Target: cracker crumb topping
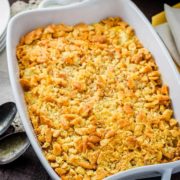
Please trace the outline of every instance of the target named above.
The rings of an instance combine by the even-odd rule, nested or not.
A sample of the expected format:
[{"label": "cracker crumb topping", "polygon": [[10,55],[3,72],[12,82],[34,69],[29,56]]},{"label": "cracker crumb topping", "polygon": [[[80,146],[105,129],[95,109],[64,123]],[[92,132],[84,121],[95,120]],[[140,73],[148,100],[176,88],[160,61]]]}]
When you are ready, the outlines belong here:
[{"label": "cracker crumb topping", "polygon": [[84,23],[78,24],[73,26],[61,24],[54,25],[54,24],[36,29],[22,37],[17,47],[16,51],[19,67],[20,82],[24,90],[24,94],[30,118],[35,132],[44,154],[51,166],[62,179],[74,180],[99,180],[118,172],[141,166],[168,162],[180,159],[180,129],[177,121],[173,118],[173,114],[167,85],[162,84],[160,73],[152,55],[148,50],[144,48],[136,36],[132,28],[125,22],[117,17],[113,18],[108,18],[97,23],[88,25]]}]

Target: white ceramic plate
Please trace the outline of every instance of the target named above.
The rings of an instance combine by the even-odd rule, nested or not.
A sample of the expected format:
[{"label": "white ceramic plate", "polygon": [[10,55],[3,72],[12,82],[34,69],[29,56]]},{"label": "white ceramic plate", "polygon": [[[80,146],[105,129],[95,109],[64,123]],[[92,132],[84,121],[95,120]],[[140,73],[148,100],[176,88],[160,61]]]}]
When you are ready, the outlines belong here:
[{"label": "white ceramic plate", "polygon": [[0,38],[1,36],[4,32],[7,26],[10,16],[10,8],[8,0],[0,0]]},{"label": "white ceramic plate", "polygon": [[[21,36],[37,27],[43,26],[54,23],[58,23],[75,24],[80,22],[91,23],[100,21],[102,19],[112,16],[117,16],[121,17],[135,29],[137,35],[145,47],[149,49],[155,58],[157,64],[162,75],[163,80],[170,88],[170,93],[175,117],[180,120],[180,76],[173,61],[164,45],[148,21],[136,6],[129,0],[86,0],[82,2],[57,8],[35,10],[19,14],[12,18],[8,26],[7,35],[7,52],[9,72],[10,79],[17,107],[26,132],[35,151],[41,162],[53,180],[54,179],[60,179],[45,158],[39,145],[37,140],[27,113],[26,104],[24,100],[23,91],[19,82],[19,78],[18,65],[16,57],[16,46],[18,43]],[[131,169],[127,171],[121,172],[107,178],[108,179],[131,179],[146,177],[149,175],[162,175],[162,179],[166,180],[170,179],[171,174],[180,171],[180,161],[163,164],[147,166]]]}]

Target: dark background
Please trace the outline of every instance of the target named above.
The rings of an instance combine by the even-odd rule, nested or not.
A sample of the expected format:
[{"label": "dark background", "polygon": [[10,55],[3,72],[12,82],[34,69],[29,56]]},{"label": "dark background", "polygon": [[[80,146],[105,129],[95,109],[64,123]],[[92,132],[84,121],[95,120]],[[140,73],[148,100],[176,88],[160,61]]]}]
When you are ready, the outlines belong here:
[{"label": "dark background", "polygon": [[[50,180],[50,178],[47,173],[42,166],[34,152],[31,146],[26,152],[24,155],[23,155],[18,159],[12,163],[7,165],[1,166],[0,167],[0,180]],[[150,21],[152,16],[163,10],[164,3],[166,3],[170,5],[173,5],[179,2],[178,0],[133,0],[135,3],[142,11]],[[172,175],[172,176],[171,180],[180,180],[180,173]],[[145,180],[160,180],[160,178],[149,178]],[[9,0],[10,4],[11,4],[17,0]],[[29,0],[25,0],[26,2]]]}]

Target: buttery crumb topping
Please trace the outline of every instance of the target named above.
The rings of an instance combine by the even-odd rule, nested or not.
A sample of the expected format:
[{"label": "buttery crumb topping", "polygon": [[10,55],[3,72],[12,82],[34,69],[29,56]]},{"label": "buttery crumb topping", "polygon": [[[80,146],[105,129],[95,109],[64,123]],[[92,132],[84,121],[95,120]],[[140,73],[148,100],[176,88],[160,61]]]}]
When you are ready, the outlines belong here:
[{"label": "buttery crumb topping", "polygon": [[180,159],[180,129],[178,123],[174,118],[167,86],[162,83],[157,66],[150,52],[143,47],[130,26],[119,18],[108,18],[98,23],[88,25],[83,23],[72,26],[63,24],[51,25],[41,28],[36,29],[22,37],[16,51],[19,66],[20,82],[24,90],[24,94],[30,118],[35,132],[44,154],[51,166],[63,180],[99,180],[118,172],[141,166],[168,162]]}]

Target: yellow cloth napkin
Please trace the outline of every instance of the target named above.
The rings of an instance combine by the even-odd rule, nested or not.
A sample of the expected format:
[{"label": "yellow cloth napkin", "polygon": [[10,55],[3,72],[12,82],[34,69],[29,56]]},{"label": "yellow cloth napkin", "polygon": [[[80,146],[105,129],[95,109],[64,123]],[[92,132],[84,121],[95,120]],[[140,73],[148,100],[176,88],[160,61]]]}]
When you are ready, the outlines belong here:
[{"label": "yellow cloth napkin", "polygon": [[176,30],[179,29],[180,25],[180,24],[176,22],[176,19],[179,19],[180,14],[180,10],[176,8],[180,8],[180,3],[179,3],[175,5],[174,5],[172,9],[169,5],[165,5],[165,12],[163,11],[152,17],[152,24],[159,35],[163,41],[170,53],[176,65],[180,72],[180,51],[179,40],[176,39],[179,39],[179,31]]},{"label": "yellow cloth napkin", "polygon": [[[166,19],[165,12],[163,11],[153,16],[152,17],[152,25],[155,26],[159,25],[168,21]],[[176,8],[180,8],[180,3],[176,4],[172,7]]]}]

